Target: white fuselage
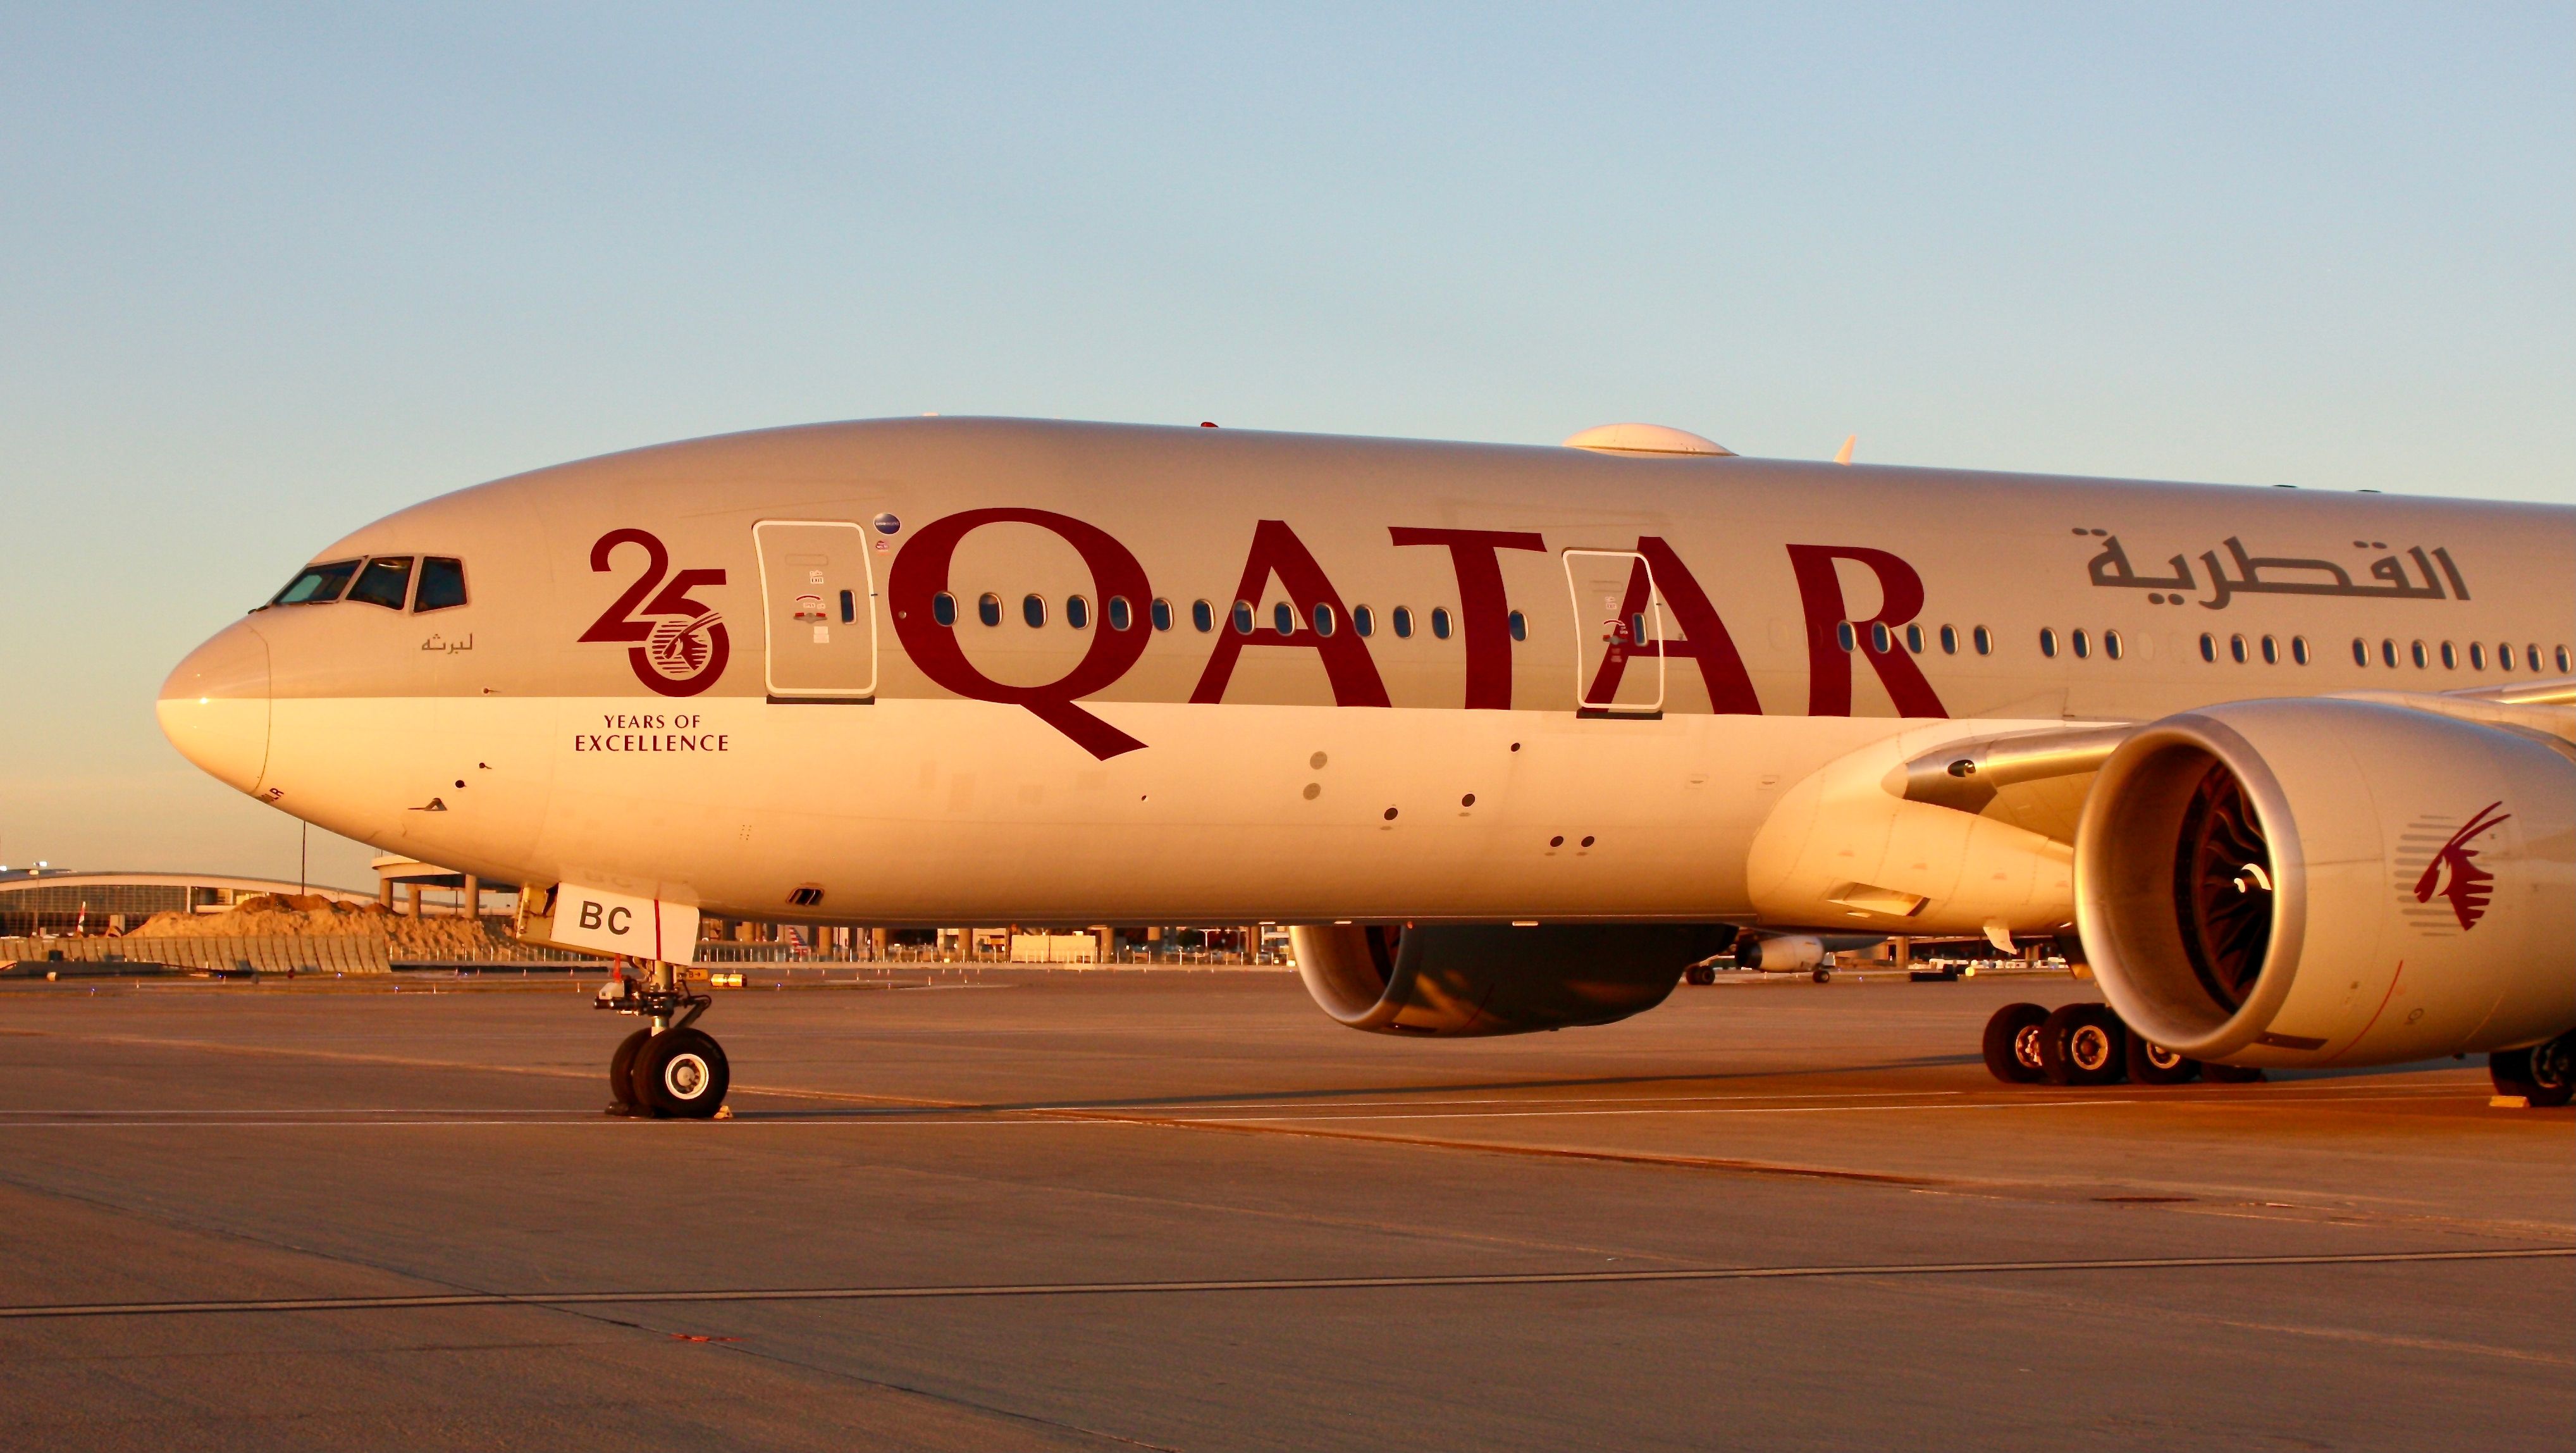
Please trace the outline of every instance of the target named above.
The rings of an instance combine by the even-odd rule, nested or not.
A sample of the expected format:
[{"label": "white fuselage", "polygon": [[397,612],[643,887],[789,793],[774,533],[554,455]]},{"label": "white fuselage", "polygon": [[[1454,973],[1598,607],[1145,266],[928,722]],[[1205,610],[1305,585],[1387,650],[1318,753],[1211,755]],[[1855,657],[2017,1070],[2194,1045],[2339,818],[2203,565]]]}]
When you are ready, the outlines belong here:
[{"label": "white fuselage", "polygon": [[[1472,920],[1723,921],[1889,928],[1849,905],[1765,891],[1756,861],[1831,784],[1959,736],[2152,717],[2208,702],[2377,688],[2431,691],[2564,674],[2576,613],[2576,511],[2379,496],[1190,430],[969,420],[906,420],[771,431],[621,454],[466,489],[368,525],[315,558],[462,561],[464,605],[275,604],[230,627],[174,673],[159,709],[181,750],[241,790],[346,836],[505,883],[579,883],[748,917],[870,923]],[[2024,825],[1996,873],[1859,839],[1780,850],[1849,853],[1855,883],[1910,878],[1922,929],[2050,931],[2071,918],[2062,835]]]}]

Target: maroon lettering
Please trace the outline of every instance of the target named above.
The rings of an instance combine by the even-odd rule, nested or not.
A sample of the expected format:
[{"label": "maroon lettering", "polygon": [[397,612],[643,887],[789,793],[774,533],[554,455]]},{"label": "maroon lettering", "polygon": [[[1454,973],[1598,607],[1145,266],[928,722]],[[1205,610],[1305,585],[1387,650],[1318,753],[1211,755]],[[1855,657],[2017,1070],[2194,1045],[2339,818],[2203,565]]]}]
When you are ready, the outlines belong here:
[{"label": "maroon lettering", "polygon": [[[1350,626],[1348,612],[1320,566],[1287,524],[1278,520],[1259,520],[1235,598],[1257,607],[1272,576],[1277,576],[1297,616],[1294,633],[1282,635],[1262,621],[1249,637],[1227,626],[1222,632],[1190,700],[1195,704],[1220,703],[1240,655],[1247,646],[1283,647],[1315,650],[1324,666],[1337,706],[1390,707],[1391,703],[1365,643]],[[1315,631],[1313,621],[1318,605],[1328,608],[1337,627],[1329,636]]]},{"label": "maroon lettering", "polygon": [[[1586,700],[1597,702],[1613,701],[1630,658],[1685,657],[1697,666],[1715,714],[1763,714],[1739,652],[1716,609],[1673,549],[1659,536],[1638,539],[1637,551],[1646,558],[1633,567],[1609,646]],[[1676,638],[1657,642],[1632,642],[1628,623],[1647,611],[1649,602],[1649,566],[1652,586],[1670,609],[1680,633]]]},{"label": "maroon lettering", "polygon": [[[1902,717],[1946,718],[1947,712],[1910,653],[1894,636],[1920,613],[1926,596],[1917,571],[1895,554],[1874,548],[1791,544],[1787,546],[1802,599],[1810,664],[1809,716],[1851,716],[1853,653],[1866,655]],[[1873,571],[1882,592],[1882,604],[1875,616],[1851,622],[1856,635],[1855,653],[1842,650],[1837,628],[1849,618],[1834,561],[1850,560]],[[1890,648],[1881,652],[1872,643],[1871,625],[1887,626]]]},{"label": "maroon lettering", "polygon": [[947,590],[954,551],[968,533],[989,523],[1024,523],[1048,530],[1071,544],[1089,567],[1097,597],[1149,601],[1153,595],[1145,570],[1130,552],[1105,531],[1070,516],[1035,509],[989,508],[952,514],[925,525],[896,557],[887,585],[896,634],[913,663],[935,684],[968,699],[1022,706],[1103,761],[1146,745],[1075,704],[1077,699],[1113,685],[1140,659],[1151,631],[1096,629],[1082,661],[1057,681],[1036,686],[1014,686],[989,679],[968,660],[953,628],[937,624],[932,611],[934,598]]},{"label": "maroon lettering", "polygon": [[1497,552],[1504,549],[1545,552],[1544,540],[1538,533],[1390,527],[1394,546],[1434,545],[1448,547],[1460,593],[1466,656],[1465,708],[1509,710],[1512,703],[1512,661],[1508,603]]}]

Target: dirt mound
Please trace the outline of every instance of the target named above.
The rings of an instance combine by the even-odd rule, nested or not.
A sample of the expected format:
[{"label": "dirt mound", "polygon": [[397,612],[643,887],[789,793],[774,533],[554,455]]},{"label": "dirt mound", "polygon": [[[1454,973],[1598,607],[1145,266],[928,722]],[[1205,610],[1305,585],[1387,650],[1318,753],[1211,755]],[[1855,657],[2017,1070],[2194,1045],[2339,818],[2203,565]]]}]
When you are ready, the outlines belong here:
[{"label": "dirt mound", "polygon": [[246,897],[222,913],[162,912],[128,933],[127,938],[199,938],[349,936],[385,937],[395,954],[428,957],[486,956],[509,940],[472,921],[459,918],[411,918],[374,903],[350,903],[318,895],[277,894]]}]

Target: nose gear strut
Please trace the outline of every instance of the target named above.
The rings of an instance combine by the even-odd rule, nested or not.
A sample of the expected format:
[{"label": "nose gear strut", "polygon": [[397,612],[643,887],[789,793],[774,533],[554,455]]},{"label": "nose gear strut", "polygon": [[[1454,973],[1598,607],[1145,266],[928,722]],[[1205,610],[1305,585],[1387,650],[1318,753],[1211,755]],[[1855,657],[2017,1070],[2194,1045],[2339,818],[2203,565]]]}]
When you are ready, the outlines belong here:
[{"label": "nose gear strut", "polygon": [[722,1048],[712,1036],[691,1027],[712,1003],[711,996],[681,989],[676,968],[666,961],[650,961],[641,980],[627,976],[627,961],[621,958],[593,1001],[594,1009],[643,1016],[649,1024],[626,1037],[612,1054],[608,1073],[612,1099],[606,1114],[659,1118],[717,1118],[723,1111],[730,1070]]}]

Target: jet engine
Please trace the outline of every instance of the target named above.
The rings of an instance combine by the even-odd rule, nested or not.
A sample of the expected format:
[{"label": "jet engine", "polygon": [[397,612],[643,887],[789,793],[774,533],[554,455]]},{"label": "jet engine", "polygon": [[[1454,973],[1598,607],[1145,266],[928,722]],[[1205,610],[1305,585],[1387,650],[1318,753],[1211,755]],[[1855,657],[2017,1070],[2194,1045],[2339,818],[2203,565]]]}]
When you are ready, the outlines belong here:
[{"label": "jet engine", "polygon": [[1291,927],[1292,946],[1301,978],[1319,1006],[1344,1026],[1380,1033],[1454,1037],[1502,1035],[1615,1022],[1656,1006],[1671,993],[1686,967],[1729,947],[1737,931],[1725,925],[1316,925]]},{"label": "jet engine", "polygon": [[2155,1044],[2197,1059],[2285,1067],[2381,1063],[2532,1045],[2576,1027],[2576,757],[2562,719],[2425,698],[2428,710],[2381,701],[2320,698],[2239,702],[2169,717],[2138,730],[2102,765],[2076,837],[2077,922],[2105,995],[2129,1027]]}]

